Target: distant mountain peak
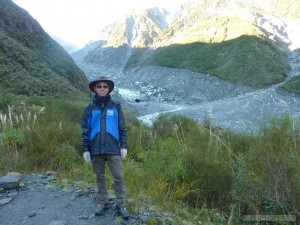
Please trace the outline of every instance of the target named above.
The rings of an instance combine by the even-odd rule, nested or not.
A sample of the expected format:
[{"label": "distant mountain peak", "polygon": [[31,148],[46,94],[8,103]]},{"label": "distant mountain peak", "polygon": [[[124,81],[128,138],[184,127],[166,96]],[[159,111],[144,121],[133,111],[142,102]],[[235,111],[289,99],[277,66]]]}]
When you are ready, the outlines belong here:
[{"label": "distant mountain peak", "polygon": [[117,47],[126,44],[131,47],[144,47],[148,46],[153,43],[153,39],[158,36],[161,31],[165,29],[169,26],[168,20],[169,12],[165,9],[156,7],[154,8],[144,9],[140,10],[136,10],[129,14],[99,30],[95,37],[89,42],[101,41],[105,40],[107,42],[104,47]]}]

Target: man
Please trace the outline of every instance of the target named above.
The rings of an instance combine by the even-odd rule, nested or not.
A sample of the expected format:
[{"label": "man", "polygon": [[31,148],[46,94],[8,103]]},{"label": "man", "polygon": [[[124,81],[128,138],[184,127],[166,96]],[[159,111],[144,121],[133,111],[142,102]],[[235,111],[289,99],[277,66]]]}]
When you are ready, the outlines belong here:
[{"label": "man", "polygon": [[125,206],[125,194],[122,159],[126,158],[127,152],[127,134],[125,120],[121,108],[120,103],[112,100],[110,94],[114,88],[114,82],[103,76],[102,76],[89,83],[89,89],[95,93],[92,103],[85,108],[82,119],[82,138],[83,156],[85,161],[93,164],[93,170],[96,175],[96,179],[98,188],[99,200],[99,204],[96,209],[95,215],[103,215],[108,207],[108,196],[106,184],[105,169],[106,160],[114,180],[114,189],[116,196],[116,208],[120,216],[125,219],[129,218],[129,214]]}]

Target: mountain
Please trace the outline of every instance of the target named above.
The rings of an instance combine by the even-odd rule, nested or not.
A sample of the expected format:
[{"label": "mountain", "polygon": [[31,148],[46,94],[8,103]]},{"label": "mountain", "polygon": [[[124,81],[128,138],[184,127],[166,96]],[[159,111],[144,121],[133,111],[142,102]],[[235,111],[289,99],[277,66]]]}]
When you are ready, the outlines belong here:
[{"label": "mountain", "polygon": [[119,20],[101,29],[95,37],[83,49],[71,54],[77,64],[87,72],[89,77],[91,78],[99,73],[109,73],[113,74],[116,70],[123,70],[130,57],[141,49],[146,48],[153,44],[154,40],[162,31],[168,27],[167,18],[167,11],[159,8],[152,8],[139,11],[135,11]]},{"label": "mountain", "polygon": [[[153,74],[153,68],[169,68],[186,69],[198,73],[216,77],[237,85],[255,88],[261,88],[282,82],[286,79],[290,67],[287,61],[290,43],[287,42],[287,30],[284,24],[286,20],[296,21],[299,29],[300,2],[295,0],[269,0],[265,1],[253,0],[196,0],[182,6],[180,10],[173,16],[165,9],[154,8],[132,13],[115,23],[100,30],[97,36],[84,48],[71,54],[76,63],[84,70],[90,79],[98,73],[105,73],[114,78],[123,78],[120,84],[124,85],[134,81],[143,82],[149,80],[149,74]],[[168,89],[168,84],[155,83],[153,85]],[[161,77],[167,76],[176,78],[176,74],[161,74]],[[279,20],[283,23],[275,23],[275,19]]]},{"label": "mountain", "polygon": [[82,70],[77,67],[73,60],[64,49],[45,32],[37,21],[30,16],[28,12],[18,6],[10,0],[0,0],[0,81],[1,79],[0,90],[0,94],[11,93],[16,93],[22,95],[45,95],[50,96],[79,95],[88,92],[87,86],[88,82]]}]

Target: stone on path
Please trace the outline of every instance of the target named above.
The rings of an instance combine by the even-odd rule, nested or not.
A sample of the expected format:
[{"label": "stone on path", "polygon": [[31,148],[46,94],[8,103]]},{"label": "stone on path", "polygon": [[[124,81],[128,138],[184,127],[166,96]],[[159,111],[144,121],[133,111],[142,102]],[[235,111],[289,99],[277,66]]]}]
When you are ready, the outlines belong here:
[{"label": "stone on path", "polygon": [[12,201],[14,199],[12,198],[3,198],[5,199],[1,199],[0,202],[0,206],[2,206]]},{"label": "stone on path", "polygon": [[8,173],[8,174],[0,178],[0,188],[9,189],[13,189],[18,188],[21,180],[21,175],[19,173],[13,172],[12,173]]},{"label": "stone on path", "polygon": [[54,221],[50,222],[50,224],[48,225],[66,225],[65,221]]},{"label": "stone on path", "polygon": [[36,216],[37,212],[36,214],[36,211],[30,211],[28,214],[29,217],[33,217]]}]

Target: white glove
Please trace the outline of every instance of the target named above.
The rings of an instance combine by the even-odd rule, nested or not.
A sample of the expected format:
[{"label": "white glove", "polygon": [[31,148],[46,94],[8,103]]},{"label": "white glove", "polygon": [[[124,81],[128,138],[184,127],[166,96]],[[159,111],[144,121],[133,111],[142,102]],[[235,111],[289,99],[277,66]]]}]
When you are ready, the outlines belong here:
[{"label": "white glove", "polygon": [[123,148],[121,150],[121,155],[122,159],[126,159],[125,158],[127,155],[127,149]]},{"label": "white glove", "polygon": [[91,152],[87,151],[83,153],[83,157],[84,159],[87,163],[91,163],[91,158],[90,153]]}]

